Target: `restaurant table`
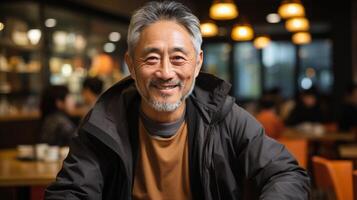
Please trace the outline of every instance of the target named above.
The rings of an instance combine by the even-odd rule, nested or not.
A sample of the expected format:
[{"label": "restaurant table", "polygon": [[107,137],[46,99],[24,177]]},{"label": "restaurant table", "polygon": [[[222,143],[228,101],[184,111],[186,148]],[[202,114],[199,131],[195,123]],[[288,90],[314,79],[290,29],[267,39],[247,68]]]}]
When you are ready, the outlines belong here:
[{"label": "restaurant table", "polygon": [[[341,145],[338,147],[339,153],[339,158],[345,160],[351,160],[353,162],[353,166],[355,170],[357,169],[357,144],[344,144],[346,145]],[[357,171],[356,170],[356,175],[357,175]],[[355,199],[357,200],[357,198]],[[356,185],[357,187],[357,184]]]},{"label": "restaurant table", "polygon": [[341,158],[344,158],[357,159],[357,144],[353,144],[355,145],[341,145],[339,148],[339,153]]},{"label": "restaurant table", "polygon": [[352,132],[327,132],[329,131],[317,133],[312,131],[310,132],[294,128],[286,128],[283,132],[281,136],[284,138],[293,139],[303,139],[307,140],[308,144],[308,155],[307,161],[308,159],[308,165],[307,169],[312,172],[312,167],[311,158],[316,155],[322,156],[327,158],[334,159],[338,158],[338,153],[339,155],[338,148],[339,144],[344,143],[350,143],[356,141],[356,135]]},{"label": "restaurant table", "polygon": [[317,134],[317,133],[303,131],[291,128],[287,128],[287,129],[283,131],[282,136],[288,138],[294,139],[295,138],[299,138],[306,139],[310,141],[322,141],[341,142],[351,142],[355,141],[356,137],[356,135],[352,132],[325,132]]},{"label": "restaurant table", "polygon": [[37,161],[26,161],[17,159],[17,154],[15,149],[9,149],[5,150],[0,150],[0,187],[9,186],[30,186],[47,185],[54,181],[57,174],[61,168],[62,164],[62,160],[58,161],[51,162]]}]

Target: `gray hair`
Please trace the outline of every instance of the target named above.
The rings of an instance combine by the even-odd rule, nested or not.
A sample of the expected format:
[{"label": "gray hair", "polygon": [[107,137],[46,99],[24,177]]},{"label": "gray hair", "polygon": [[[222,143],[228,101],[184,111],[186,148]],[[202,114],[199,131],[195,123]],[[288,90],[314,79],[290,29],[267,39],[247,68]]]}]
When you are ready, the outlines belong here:
[{"label": "gray hair", "polygon": [[140,34],[143,30],[147,26],[161,20],[171,20],[176,22],[186,28],[191,36],[194,48],[197,54],[201,51],[202,37],[200,30],[200,23],[198,19],[187,7],[180,3],[172,1],[157,2],[153,1],[146,4],[141,8],[135,11],[131,19],[130,24],[128,30],[127,42],[129,55],[133,58],[133,52],[136,45],[139,40]]}]

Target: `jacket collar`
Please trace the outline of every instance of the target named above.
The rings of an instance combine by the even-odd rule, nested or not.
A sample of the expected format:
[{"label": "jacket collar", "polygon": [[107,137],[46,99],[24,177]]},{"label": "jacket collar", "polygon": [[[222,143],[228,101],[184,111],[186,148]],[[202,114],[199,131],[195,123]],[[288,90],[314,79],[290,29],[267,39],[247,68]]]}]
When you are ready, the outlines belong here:
[{"label": "jacket collar", "polygon": [[[128,125],[135,122],[129,119],[139,119],[135,116],[139,112],[134,109],[138,109],[140,100],[139,95],[134,85],[134,81],[128,77],[119,82],[102,94],[92,109],[87,115],[81,124],[79,130],[79,134],[82,134],[82,129],[84,134],[88,134],[96,138],[117,154],[120,159],[125,159],[124,163],[124,167],[127,173],[125,174],[133,174],[133,169],[134,161],[133,154],[136,148],[131,148],[132,142],[132,136],[135,136],[135,127]],[[133,117],[128,119],[127,116],[130,112]],[[130,181],[129,176],[127,181]]]},{"label": "jacket collar", "polygon": [[195,105],[200,112],[203,118],[207,123],[211,124],[215,123],[219,119],[219,115],[224,115],[227,113],[222,113],[221,109],[224,104],[229,92],[231,88],[231,84],[210,74],[200,72],[202,73],[197,77],[196,81],[196,85],[191,97]]}]

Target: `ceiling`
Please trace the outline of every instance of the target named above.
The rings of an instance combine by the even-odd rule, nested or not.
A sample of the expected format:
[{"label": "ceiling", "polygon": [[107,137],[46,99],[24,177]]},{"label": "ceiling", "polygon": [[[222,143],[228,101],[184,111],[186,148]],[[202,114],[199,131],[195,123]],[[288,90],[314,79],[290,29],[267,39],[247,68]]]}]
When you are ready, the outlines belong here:
[{"label": "ceiling", "polygon": [[[276,12],[282,0],[235,0],[235,2],[238,7],[240,13],[238,18],[244,16],[253,26],[256,31],[260,32],[281,34],[288,33],[284,28],[284,24],[283,22],[273,25],[267,23],[265,19],[266,15],[273,12]],[[301,0],[306,9],[307,18],[310,20],[312,33],[324,33],[330,30],[332,21],[336,15],[347,13],[352,13],[346,3],[353,0],[343,0],[337,4],[333,1],[329,0]],[[149,0],[99,0],[68,0],[68,1],[91,7],[105,11],[115,15],[119,15],[129,19],[133,11]],[[209,8],[212,3],[212,0],[176,0],[181,2],[190,8],[201,20],[208,19],[208,14]],[[237,21],[232,19],[231,21],[217,22],[219,26],[230,27]],[[340,7],[341,8],[336,11],[336,7]]]},{"label": "ceiling", "polygon": [[[133,11],[149,0],[67,0],[57,1],[59,0],[46,0],[46,4],[61,5],[76,11],[79,9],[86,10],[99,16],[105,16],[109,19],[118,19],[127,24]],[[311,33],[328,33],[331,29],[332,24],[337,22],[335,20],[343,20],[351,15],[353,9],[349,6],[353,0],[343,0],[337,3],[331,0],[301,0],[306,9],[306,13],[311,25]],[[235,0],[236,5],[238,6],[239,14],[238,18],[245,17],[250,22],[257,33],[278,34],[289,34],[284,27],[283,21],[278,24],[268,24],[265,19],[266,15],[273,12],[277,12],[278,7],[282,0]],[[208,19],[209,8],[212,3],[212,0],[176,0],[188,6],[201,20]],[[225,27],[228,31],[238,19],[228,21],[218,22],[216,23],[221,27]],[[31,12],[35,14],[39,12]]]},{"label": "ceiling", "polygon": [[[113,14],[125,16],[130,17],[133,11],[143,5],[144,3],[150,1],[148,0],[78,0],[63,0],[65,1],[79,4],[91,7],[109,12]],[[278,7],[282,0],[235,0],[235,2],[238,7],[240,14],[246,16],[253,22],[257,22],[261,23],[265,22],[265,16],[269,13],[276,12]],[[302,0],[303,5],[306,7],[307,17],[314,21],[328,21],[331,17],[331,13],[335,13],[333,12],[333,8],[344,3],[353,0],[343,0],[337,4],[331,0]],[[192,9],[195,14],[201,18],[207,16],[209,8],[212,3],[212,0],[175,0],[182,3]]]}]

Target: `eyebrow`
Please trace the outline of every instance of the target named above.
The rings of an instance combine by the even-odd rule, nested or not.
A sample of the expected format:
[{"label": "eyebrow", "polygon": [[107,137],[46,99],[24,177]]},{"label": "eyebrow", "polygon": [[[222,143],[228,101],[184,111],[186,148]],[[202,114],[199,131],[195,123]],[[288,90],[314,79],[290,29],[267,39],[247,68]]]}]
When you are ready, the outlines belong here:
[{"label": "eyebrow", "polygon": [[[161,51],[159,48],[153,47],[146,47],[145,49],[144,47],[143,54],[144,55],[146,55],[150,53],[159,53],[160,55]],[[171,49],[170,48],[169,53],[177,52],[180,52],[186,55],[188,54],[186,50],[182,47],[175,47]]]}]

